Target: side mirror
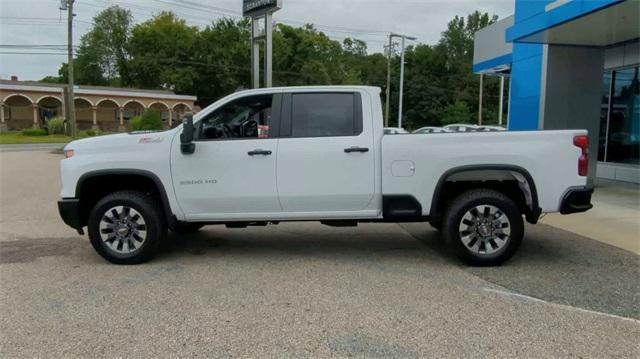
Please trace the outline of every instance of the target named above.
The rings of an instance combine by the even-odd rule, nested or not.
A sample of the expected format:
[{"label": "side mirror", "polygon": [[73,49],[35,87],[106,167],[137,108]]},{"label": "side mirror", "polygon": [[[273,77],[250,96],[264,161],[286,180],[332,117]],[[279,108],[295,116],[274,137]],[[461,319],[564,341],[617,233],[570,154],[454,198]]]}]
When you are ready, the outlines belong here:
[{"label": "side mirror", "polygon": [[181,143],[181,152],[184,154],[193,154],[195,151],[195,143],[193,143],[194,137],[195,129],[193,121],[193,114],[188,113],[184,121],[183,126],[183,130],[180,137]]}]

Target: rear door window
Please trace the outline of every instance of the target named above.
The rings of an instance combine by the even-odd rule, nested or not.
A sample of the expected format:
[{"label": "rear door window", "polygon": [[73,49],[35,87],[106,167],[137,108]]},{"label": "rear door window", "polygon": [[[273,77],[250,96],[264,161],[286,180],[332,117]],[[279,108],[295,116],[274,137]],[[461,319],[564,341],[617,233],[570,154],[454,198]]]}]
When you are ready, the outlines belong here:
[{"label": "rear door window", "polygon": [[[291,114],[290,131],[291,137],[321,137],[344,136],[355,136],[360,134],[362,130],[361,101],[358,93],[295,93],[291,95]],[[284,133],[290,132],[285,130]]]}]

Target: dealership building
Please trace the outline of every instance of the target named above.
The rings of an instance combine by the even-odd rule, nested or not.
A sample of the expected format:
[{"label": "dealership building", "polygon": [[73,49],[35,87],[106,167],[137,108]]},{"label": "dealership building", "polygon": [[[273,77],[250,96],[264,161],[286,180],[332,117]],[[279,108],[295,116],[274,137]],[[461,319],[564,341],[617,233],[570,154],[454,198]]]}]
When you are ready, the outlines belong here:
[{"label": "dealership building", "polygon": [[640,0],[515,0],[515,14],[476,32],[473,72],[487,76],[504,76],[508,82],[508,130],[589,129],[591,161],[590,176],[640,184]]}]

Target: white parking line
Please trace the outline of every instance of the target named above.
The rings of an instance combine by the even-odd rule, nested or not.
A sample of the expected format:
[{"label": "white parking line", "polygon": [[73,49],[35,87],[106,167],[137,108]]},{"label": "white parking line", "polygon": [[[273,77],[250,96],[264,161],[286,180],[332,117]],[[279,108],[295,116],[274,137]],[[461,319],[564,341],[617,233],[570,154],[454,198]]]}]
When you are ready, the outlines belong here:
[{"label": "white parking line", "polygon": [[537,298],[517,293],[498,289],[483,287],[484,291],[493,293],[514,298],[529,301],[546,304],[557,307],[562,309],[592,314],[612,318],[629,321],[640,324],[640,320],[602,312],[600,312],[568,305],[551,302]]}]

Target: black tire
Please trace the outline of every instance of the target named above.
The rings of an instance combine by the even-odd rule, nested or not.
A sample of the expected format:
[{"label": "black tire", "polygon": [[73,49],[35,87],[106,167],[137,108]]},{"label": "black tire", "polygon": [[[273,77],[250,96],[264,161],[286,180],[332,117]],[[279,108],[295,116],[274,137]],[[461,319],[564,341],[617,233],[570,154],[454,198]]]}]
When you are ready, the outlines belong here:
[{"label": "black tire", "polygon": [[192,234],[198,232],[204,225],[205,224],[191,223],[180,223],[173,226],[175,227],[170,230],[173,232],[179,234]]},{"label": "black tire", "polygon": [[[524,224],[521,212],[515,202],[501,193],[493,190],[483,189],[467,191],[455,198],[446,209],[443,224],[443,234],[448,246],[456,256],[468,264],[478,266],[492,266],[499,265],[512,257],[516,252],[522,241],[524,233]],[[487,215],[487,208],[496,209],[495,215]],[[485,226],[479,225],[485,218],[489,224]],[[483,210],[483,214],[478,214],[478,208]],[[501,223],[506,221],[504,215],[508,220],[507,224]],[[463,237],[467,240],[467,245],[463,241]],[[474,230],[468,231],[470,225]],[[496,220],[497,215],[502,221]],[[504,234],[508,229],[508,235]],[[484,247],[485,253],[481,253]]]},{"label": "black tire", "polygon": [[[109,194],[98,201],[90,212],[88,224],[88,232],[91,244],[100,256],[112,263],[119,264],[137,264],[145,262],[154,257],[158,250],[160,244],[166,236],[167,228],[162,209],[157,199],[143,193],[135,191],[120,191]],[[133,237],[111,240],[104,240],[102,235],[109,237],[119,231],[112,229],[100,229],[101,225],[109,225],[109,221],[113,222],[116,217],[110,210],[116,207],[123,207],[122,213],[117,217],[123,221],[127,220],[133,224],[135,215],[129,217],[129,213],[137,213],[139,216],[137,220],[142,222],[136,224],[136,233],[140,235],[136,238],[143,238],[140,236],[144,231],[144,239],[139,243],[135,238],[135,244],[139,246],[127,253],[120,253],[110,246],[122,243],[122,250],[125,250],[123,242],[127,242],[127,249],[134,241]],[[130,232],[125,229],[126,233]]]}]

